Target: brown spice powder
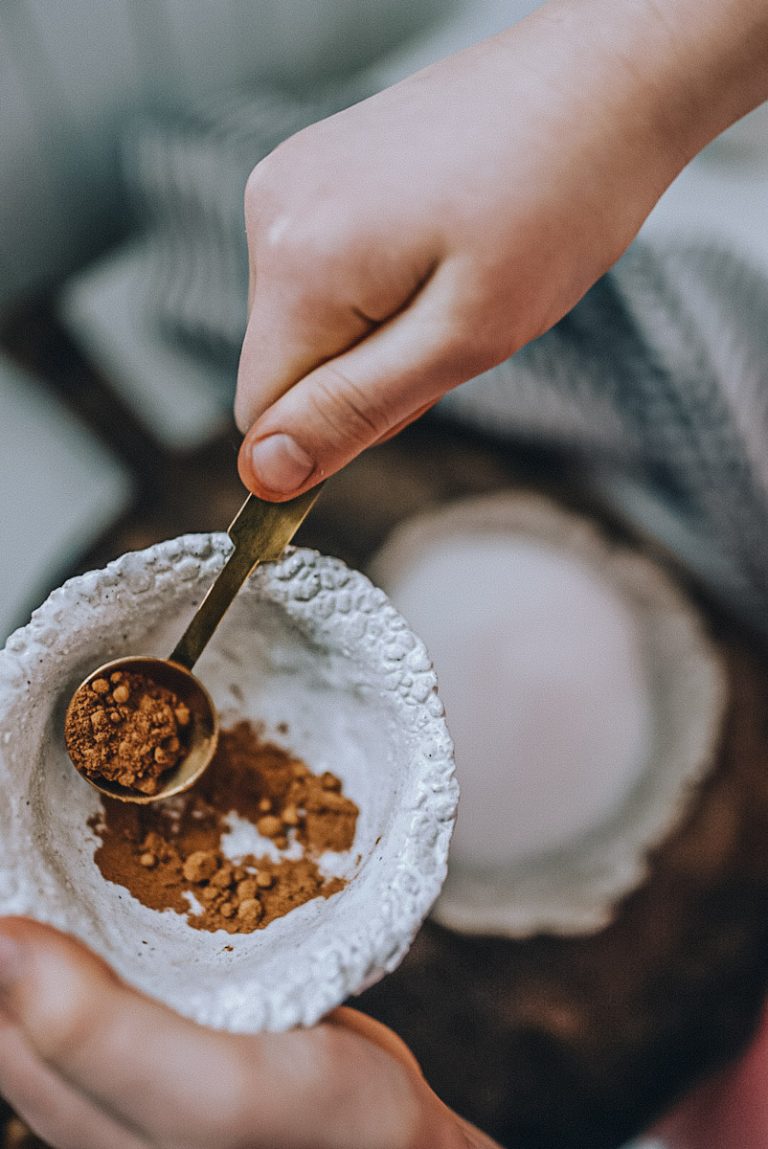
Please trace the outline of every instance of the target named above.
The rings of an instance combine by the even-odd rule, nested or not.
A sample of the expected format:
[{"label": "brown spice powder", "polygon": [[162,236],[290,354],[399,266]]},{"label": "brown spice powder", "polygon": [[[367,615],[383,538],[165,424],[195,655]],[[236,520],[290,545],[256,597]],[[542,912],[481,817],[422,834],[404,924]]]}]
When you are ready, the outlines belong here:
[{"label": "brown spice powder", "polygon": [[142,675],[115,670],[109,677],[98,678],[78,690],[67,716],[65,735],[68,752],[76,766],[91,777],[114,782],[149,795],[158,793],[160,776],[175,766],[186,752],[186,738],[190,721],[189,709],[174,692]]},{"label": "brown spice powder", "polygon": [[[184,915],[193,928],[250,933],[315,897],[330,897],[345,886],[345,879],[323,877],[316,860],[325,850],[344,851],[352,846],[359,808],[342,793],[341,781],[332,774],[314,775],[306,764],[263,738],[258,727],[242,722],[222,732],[215,758],[198,784],[185,794],[144,807],[103,799],[104,811],[89,823],[102,841],[93,856],[104,878],[127,888],[142,904],[157,910],[172,909]],[[249,855],[232,862],[221,850],[231,811],[253,824],[281,850],[297,841],[302,847],[301,857],[274,859]],[[187,894],[191,892],[201,909],[191,909]]]}]

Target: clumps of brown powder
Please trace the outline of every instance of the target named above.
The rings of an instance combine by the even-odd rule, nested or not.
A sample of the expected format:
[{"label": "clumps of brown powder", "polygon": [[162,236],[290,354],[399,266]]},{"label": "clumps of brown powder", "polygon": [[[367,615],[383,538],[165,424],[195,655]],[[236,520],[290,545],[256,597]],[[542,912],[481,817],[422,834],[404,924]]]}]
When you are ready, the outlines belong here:
[{"label": "clumps of brown powder", "polygon": [[[359,808],[343,794],[340,780],[332,773],[313,774],[307,765],[279,747],[264,740],[259,729],[244,721],[222,732],[217,753],[205,774],[192,791],[146,807],[104,800],[104,812],[89,822],[101,840],[94,857],[104,878],[126,887],[143,904],[157,910],[172,909],[187,916],[188,923],[197,929],[250,933],[315,897],[329,897],[344,887],[344,879],[324,877],[316,861],[325,850],[344,851],[352,847]],[[250,822],[280,850],[300,843],[301,856],[276,859],[249,855],[232,862],[222,851],[222,838],[229,827],[230,812]],[[197,905],[190,907],[190,893]]]},{"label": "clumps of brown powder", "polygon": [[156,794],[160,786],[160,777],[177,764],[186,752],[186,741],[191,716],[188,708],[173,691],[138,673],[116,671],[107,677],[99,677],[78,690],[68,711],[65,729],[67,749],[74,763],[82,772],[98,781],[106,780],[148,795]]}]

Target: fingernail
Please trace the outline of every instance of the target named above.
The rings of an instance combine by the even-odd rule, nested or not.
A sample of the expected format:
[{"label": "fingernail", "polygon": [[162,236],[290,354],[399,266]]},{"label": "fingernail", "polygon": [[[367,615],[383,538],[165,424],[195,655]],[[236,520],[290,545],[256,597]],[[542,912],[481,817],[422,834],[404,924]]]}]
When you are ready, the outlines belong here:
[{"label": "fingernail", "polygon": [[282,433],[271,435],[255,443],[250,452],[250,463],[255,476],[264,488],[275,493],[287,494],[295,490],[307,479],[314,467],[314,461],[310,456],[291,436]]},{"label": "fingernail", "polygon": [[21,975],[23,962],[21,945],[14,939],[0,932],[0,993],[10,988]]}]

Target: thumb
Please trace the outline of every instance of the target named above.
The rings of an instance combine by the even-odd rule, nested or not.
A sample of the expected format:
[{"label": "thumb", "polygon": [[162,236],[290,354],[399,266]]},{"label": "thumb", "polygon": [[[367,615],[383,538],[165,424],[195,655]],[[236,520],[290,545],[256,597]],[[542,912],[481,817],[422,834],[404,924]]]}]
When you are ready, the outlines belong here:
[{"label": "thumb", "polygon": [[477,348],[479,343],[454,316],[452,277],[442,268],[409,306],[349,349],[310,371],[260,415],[246,433],[239,455],[239,472],[246,487],[262,497],[278,501],[294,497],[340,469],[364,449],[385,438],[417,417],[444,393],[492,364]]}]

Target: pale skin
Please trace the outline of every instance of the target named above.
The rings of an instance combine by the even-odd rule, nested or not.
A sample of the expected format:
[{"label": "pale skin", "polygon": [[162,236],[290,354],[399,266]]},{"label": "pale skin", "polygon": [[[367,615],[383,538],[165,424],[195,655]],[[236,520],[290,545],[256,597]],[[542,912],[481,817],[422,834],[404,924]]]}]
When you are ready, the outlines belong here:
[{"label": "pale skin", "polygon": [[[242,355],[236,410],[244,438],[239,467],[246,486],[269,499],[287,499],[335,472],[367,447],[409,423],[448,390],[505,358],[560,319],[627,247],[665,186],[709,140],[768,96],[768,7],[763,0],[554,0],[532,17],[499,36],[443,62],[289,140],[255,169],[245,196],[251,271],[248,328]],[[353,1011],[341,1011],[309,1032],[243,1037],[204,1030],[130,990],[83,948],[46,927],[8,918],[0,924],[0,1091],[55,1149],[435,1149],[488,1149],[492,1142],[440,1105],[398,1039]],[[768,1042],[758,1042],[750,1058],[709,1093],[708,1121],[696,1118],[696,1098],[676,1113],[669,1140],[681,1149],[761,1149],[768,1141],[768,1114],[760,1107]]]},{"label": "pale skin", "polygon": [[339,1010],[312,1030],[265,1036],[234,1036],[199,1027],[123,985],[105,964],[65,935],[25,919],[5,919],[0,934],[0,1092],[54,1149],[375,1149],[492,1149],[492,1142],[447,1111],[426,1085],[412,1056],[392,1032],[352,1010]]},{"label": "pale skin", "polygon": [[768,10],[763,0],[553,0],[528,20],[292,137],[255,168],[246,190],[246,222],[251,271],[249,317],[239,375],[235,414],[244,434],[239,470],[247,487],[266,498],[281,499],[300,493],[421,413],[446,391],[498,363],[559,320],[627,247],[662,192],[690,158],[723,129],[768,96]]}]

